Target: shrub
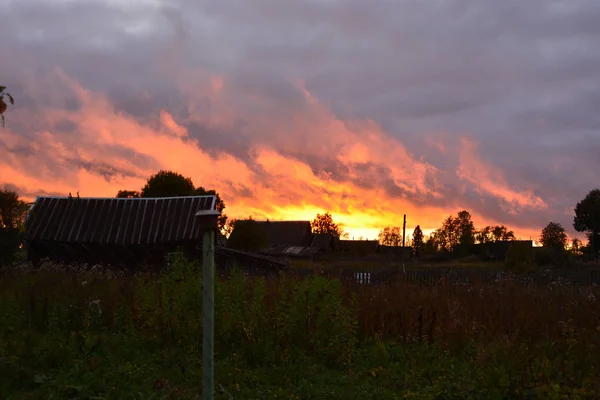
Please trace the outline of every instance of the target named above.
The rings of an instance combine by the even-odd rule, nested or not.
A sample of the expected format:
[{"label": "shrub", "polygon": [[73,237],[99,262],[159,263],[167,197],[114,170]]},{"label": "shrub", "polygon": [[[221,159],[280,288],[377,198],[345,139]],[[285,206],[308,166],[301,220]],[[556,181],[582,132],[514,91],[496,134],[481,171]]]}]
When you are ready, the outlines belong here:
[{"label": "shrub", "polygon": [[21,233],[19,229],[15,228],[3,227],[5,228],[0,227],[0,265],[9,263],[14,261],[17,250],[21,240]]},{"label": "shrub", "polygon": [[564,252],[559,249],[543,247],[537,248],[534,257],[534,264],[539,267],[546,267],[551,266],[555,267],[564,266],[567,260]]},{"label": "shrub", "polygon": [[533,263],[533,250],[530,246],[518,243],[511,243],[506,253],[505,258],[505,265],[509,270],[518,271],[525,271],[531,268]]}]

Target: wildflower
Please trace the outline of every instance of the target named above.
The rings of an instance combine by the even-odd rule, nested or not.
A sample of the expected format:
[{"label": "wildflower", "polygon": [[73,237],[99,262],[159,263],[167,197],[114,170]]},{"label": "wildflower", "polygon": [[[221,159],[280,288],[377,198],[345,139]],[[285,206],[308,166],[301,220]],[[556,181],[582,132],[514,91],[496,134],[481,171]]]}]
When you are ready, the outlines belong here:
[{"label": "wildflower", "polygon": [[100,306],[100,301],[98,298],[97,300],[93,300],[88,303],[88,305],[91,309],[93,305],[94,306],[98,309],[97,310],[98,314],[102,314],[102,310]]},{"label": "wildflower", "polygon": [[587,297],[589,302],[595,302],[596,300],[596,299],[595,295],[591,292],[590,292]]}]

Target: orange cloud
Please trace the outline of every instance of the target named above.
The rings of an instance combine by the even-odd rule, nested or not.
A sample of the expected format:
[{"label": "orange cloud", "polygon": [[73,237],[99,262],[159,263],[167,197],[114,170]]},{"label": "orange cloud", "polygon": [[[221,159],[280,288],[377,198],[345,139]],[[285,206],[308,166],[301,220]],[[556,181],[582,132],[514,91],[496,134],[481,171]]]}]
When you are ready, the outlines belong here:
[{"label": "orange cloud", "polygon": [[[284,219],[312,219],[318,212],[331,211],[335,220],[343,224],[353,237],[375,238],[380,229],[388,225],[402,226],[402,214],[408,214],[407,234],[418,224],[427,232],[438,227],[446,216],[459,210],[438,206],[416,205],[404,196],[395,196],[386,191],[378,171],[365,174],[373,165],[384,168],[390,181],[406,194],[443,200],[438,169],[425,161],[416,159],[398,140],[390,136],[372,121],[345,121],[338,118],[307,91],[302,91],[305,102],[299,109],[288,109],[281,115],[268,115],[270,103],[262,98],[237,96],[227,79],[202,73],[188,74],[184,93],[188,102],[189,121],[198,121],[227,133],[238,117],[249,121],[246,135],[252,138],[246,160],[225,151],[217,152],[204,149],[188,131],[184,122],[164,108],[154,120],[141,122],[133,117],[116,111],[107,98],[87,90],[59,70],[51,78],[63,88],[33,117],[45,128],[36,130],[29,144],[29,151],[22,153],[8,152],[8,157],[0,162],[0,181],[24,188],[29,192],[44,191],[64,194],[79,191],[81,196],[113,196],[121,189],[139,189],[148,177],[159,169],[170,169],[191,177],[196,184],[216,189],[226,201],[226,213],[233,218],[251,215],[257,218]],[[483,192],[499,197],[516,206],[547,207],[543,201],[529,192],[512,190],[501,176],[476,157],[474,144],[465,139],[457,174]],[[26,123],[34,110],[14,108],[7,117],[10,121],[1,138],[9,149],[17,148],[25,140],[11,129],[11,124]],[[348,171],[341,180],[315,169],[302,159],[307,155],[333,160]],[[65,110],[61,106],[67,95],[76,97],[81,106],[76,110]],[[34,81],[28,86],[32,96],[44,96],[43,81]],[[72,133],[61,132],[56,126],[66,121],[73,126]],[[363,185],[356,183],[364,175],[368,181]],[[253,107],[241,107],[254,100]],[[483,225],[484,217],[474,215]]]},{"label": "orange cloud", "polygon": [[545,209],[549,207],[541,198],[537,196],[530,190],[526,190],[518,191],[510,188],[501,172],[494,169],[481,160],[477,154],[477,144],[467,138],[463,137],[461,140],[460,164],[457,170],[457,175],[462,179],[470,182],[478,189],[480,193],[485,193],[504,200],[512,206],[504,211],[515,213],[518,207],[529,207],[535,209]]}]

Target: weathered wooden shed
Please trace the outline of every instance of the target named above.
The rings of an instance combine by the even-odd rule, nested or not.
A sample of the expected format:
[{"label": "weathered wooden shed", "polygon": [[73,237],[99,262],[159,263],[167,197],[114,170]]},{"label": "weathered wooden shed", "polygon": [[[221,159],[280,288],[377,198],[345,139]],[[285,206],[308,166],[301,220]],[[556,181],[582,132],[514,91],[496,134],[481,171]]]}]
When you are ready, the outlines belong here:
[{"label": "weathered wooden shed", "polygon": [[165,255],[179,247],[183,248],[187,256],[200,257],[202,248],[202,238],[206,229],[215,229],[217,225],[216,195],[154,198],[90,198],[68,197],[38,197],[33,204],[26,220],[25,244],[29,260],[35,263],[44,257],[54,261],[99,264],[109,264],[121,266],[159,266],[163,264]]}]

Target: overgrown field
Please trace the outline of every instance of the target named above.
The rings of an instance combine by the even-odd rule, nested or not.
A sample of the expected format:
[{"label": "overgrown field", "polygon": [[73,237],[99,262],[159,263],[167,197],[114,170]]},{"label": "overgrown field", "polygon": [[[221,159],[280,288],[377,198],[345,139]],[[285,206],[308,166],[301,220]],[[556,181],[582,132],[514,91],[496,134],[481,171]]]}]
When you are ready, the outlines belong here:
[{"label": "overgrown field", "polygon": [[[429,287],[402,282],[379,286],[343,285],[338,281],[316,276],[302,279],[285,276],[267,280],[235,273],[216,282],[215,327],[216,386],[218,399],[594,399],[600,397],[600,291],[597,287],[575,288],[556,284],[544,288],[503,279],[491,284],[458,285],[445,280]],[[5,399],[196,399],[202,391],[202,278],[196,267],[179,259],[173,270],[160,276],[127,276],[105,271],[47,266],[39,270],[4,270],[0,276],[0,398]]]}]

